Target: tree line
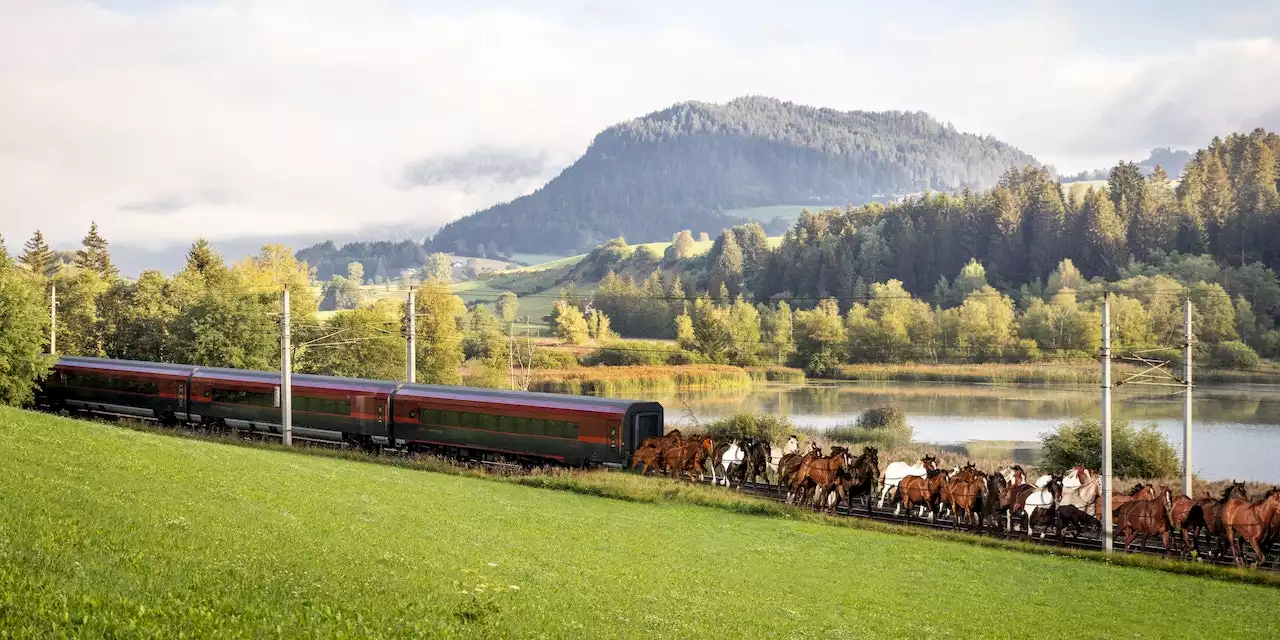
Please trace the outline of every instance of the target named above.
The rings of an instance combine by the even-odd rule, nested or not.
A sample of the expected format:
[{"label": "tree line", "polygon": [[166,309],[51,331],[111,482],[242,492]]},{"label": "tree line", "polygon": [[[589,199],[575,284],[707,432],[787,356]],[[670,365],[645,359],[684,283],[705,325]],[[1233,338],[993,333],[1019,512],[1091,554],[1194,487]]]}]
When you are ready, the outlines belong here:
[{"label": "tree line", "polygon": [[[34,382],[42,377],[53,360],[44,354],[49,350],[50,298],[56,292],[56,352],[62,354],[263,370],[279,369],[283,289],[288,288],[291,300],[292,356],[296,372],[382,379],[402,379],[407,365],[404,333],[405,303],[400,299],[379,299],[356,304],[353,309],[322,318],[318,310],[322,297],[347,293],[315,282],[315,270],[282,245],[268,243],[258,254],[230,265],[202,238],[192,244],[182,270],[170,278],[157,271],[143,271],[136,280],[122,279],[110,259],[108,243],[93,225],[70,264],[59,259],[37,231],[19,256],[10,257],[0,238],[0,351],[5,365],[0,366],[0,401],[15,404],[30,402]],[[492,335],[495,324],[483,320],[478,311],[469,315],[462,301],[441,280],[427,280],[416,290],[417,380],[428,383],[461,384],[461,363],[472,354],[492,369],[506,371],[507,342]],[[360,280],[360,262],[348,266],[351,280]],[[507,298],[504,314],[514,314],[517,302]]]}]

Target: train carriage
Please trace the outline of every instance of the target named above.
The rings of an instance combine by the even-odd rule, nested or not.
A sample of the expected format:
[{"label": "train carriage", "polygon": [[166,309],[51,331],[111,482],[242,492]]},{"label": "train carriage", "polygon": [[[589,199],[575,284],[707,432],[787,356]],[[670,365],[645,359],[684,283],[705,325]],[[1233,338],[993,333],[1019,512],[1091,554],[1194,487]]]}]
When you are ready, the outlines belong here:
[{"label": "train carriage", "polygon": [[187,420],[187,384],[193,366],[65,356],[59,359],[54,369],[42,385],[40,399],[42,403],[71,409],[119,416],[154,419],[166,422]]},{"label": "train carriage", "polygon": [[637,444],[648,437],[663,435],[663,418],[661,404],[568,395],[429,385],[403,385],[394,396],[394,439],[412,448],[458,450],[466,454],[472,451],[546,461],[575,466],[587,464],[624,465]]},{"label": "train carriage", "polygon": [[[379,447],[434,452],[456,457],[508,462],[624,466],[640,441],[663,433],[663,407],[658,403],[554,394],[391,382],[299,374],[292,377],[293,434],[298,438],[351,444],[367,448]],[[222,426],[278,436],[282,433],[279,373],[78,357],[60,357],[41,389],[39,402],[50,407],[134,417]]]},{"label": "train carriage", "polygon": [[[298,374],[292,377],[293,431],[296,437],[333,442],[346,441],[362,445],[388,443],[390,400],[398,385],[392,382]],[[280,406],[280,376],[276,373],[244,370],[200,367],[193,370],[190,386],[191,413],[195,422],[224,424],[229,427],[278,435],[282,434]]]}]

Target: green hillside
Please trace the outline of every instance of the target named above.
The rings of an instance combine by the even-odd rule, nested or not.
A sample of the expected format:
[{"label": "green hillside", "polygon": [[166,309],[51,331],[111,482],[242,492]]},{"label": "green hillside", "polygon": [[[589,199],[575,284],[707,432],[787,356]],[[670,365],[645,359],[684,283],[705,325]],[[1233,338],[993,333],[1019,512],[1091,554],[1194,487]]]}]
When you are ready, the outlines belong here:
[{"label": "green hillside", "polygon": [[341,459],[183,439],[3,408],[0,412],[0,465],[6,491],[0,510],[0,635],[104,637],[647,637],[976,637],[1027,638],[1098,636],[1186,637],[1198,629],[1215,638],[1275,637],[1280,590],[934,540],[733,513],[705,507],[636,503]]}]

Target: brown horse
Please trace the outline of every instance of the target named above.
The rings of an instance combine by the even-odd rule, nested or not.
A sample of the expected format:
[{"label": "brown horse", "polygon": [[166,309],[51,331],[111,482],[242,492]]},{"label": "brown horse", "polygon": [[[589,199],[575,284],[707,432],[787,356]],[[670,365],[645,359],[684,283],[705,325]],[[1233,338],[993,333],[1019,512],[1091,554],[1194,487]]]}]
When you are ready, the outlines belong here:
[{"label": "brown horse", "polygon": [[834,487],[843,499],[843,488],[839,486],[838,474],[851,463],[847,449],[843,447],[832,447],[830,456],[804,460],[792,484],[792,488],[787,501],[791,502],[793,495],[798,495],[802,504],[809,502],[809,492],[814,491],[813,500],[815,507],[820,509],[828,491]]},{"label": "brown horse", "polygon": [[[1112,511],[1113,515],[1127,502],[1135,500],[1152,500],[1156,499],[1156,495],[1154,487],[1148,486],[1138,483],[1131,489],[1129,493],[1118,492],[1112,491]],[[1101,519],[1102,515],[1102,501],[1100,497],[1096,503],[1094,517]]]},{"label": "brown horse", "polygon": [[[678,429],[675,429],[661,436],[650,437],[643,440],[637,450],[637,454],[646,447],[654,447],[657,451],[656,459],[647,467],[656,468],[664,472],[668,471],[667,470],[664,454],[666,450],[672,446],[683,443],[683,435]],[[635,459],[633,454],[633,469],[635,465]]]},{"label": "brown horse", "polygon": [[904,477],[900,480],[892,502],[896,502],[899,506],[895,510],[895,515],[899,514],[899,509],[905,509],[906,517],[910,520],[911,514],[911,509],[916,506],[923,507],[929,515],[932,521],[936,516],[936,510],[941,498],[941,493],[947,482],[947,471],[939,469],[934,469],[926,472],[926,476],[918,476],[912,475]]},{"label": "brown horse", "polygon": [[978,515],[987,489],[987,478],[985,474],[970,465],[948,481],[945,494],[952,513],[953,529],[958,528],[962,518],[968,527],[971,518],[977,519],[976,525],[980,527],[981,521]]},{"label": "brown horse", "polygon": [[[1150,535],[1160,534],[1167,555],[1170,550],[1170,533],[1173,529],[1169,513],[1172,507],[1172,492],[1166,489],[1153,499],[1131,499],[1124,502],[1115,512],[1118,531],[1124,534],[1125,538],[1124,552],[1128,552],[1134,538],[1141,535],[1140,551],[1144,551]],[[1150,486],[1134,494],[1154,493]]]},{"label": "brown horse", "polygon": [[1247,488],[1243,482],[1233,482],[1223,490],[1219,499],[1211,498],[1206,492],[1206,497],[1197,500],[1187,518],[1198,518],[1205,523],[1204,527],[1206,542],[1211,545],[1217,539],[1216,552],[1218,556],[1225,555],[1228,549],[1228,542],[1225,536],[1225,526],[1221,516],[1223,507],[1232,499],[1237,498],[1244,500],[1248,500]]},{"label": "brown horse", "polygon": [[650,444],[638,448],[633,454],[631,470],[635,470],[637,466],[641,466],[641,475],[645,475],[649,470],[660,469],[661,459],[661,451],[655,446]]},{"label": "brown horse", "polygon": [[664,455],[667,462],[668,470],[672,477],[679,478],[687,474],[692,482],[696,471],[700,479],[702,475],[703,464],[713,448],[713,441],[708,436],[696,440],[692,439],[681,444],[669,447]]},{"label": "brown horse", "polygon": [[802,455],[794,452],[783,455],[780,459],[778,465],[778,485],[780,493],[784,487],[789,487],[805,460],[816,459],[822,457],[822,449],[811,442],[811,446],[808,453]]},{"label": "brown horse", "polygon": [[1273,488],[1266,493],[1262,499],[1256,502],[1250,502],[1245,499],[1233,497],[1221,509],[1221,518],[1229,545],[1237,566],[1243,566],[1244,562],[1236,541],[1237,535],[1249,542],[1258,558],[1253,567],[1264,565],[1266,559],[1261,542],[1268,534],[1280,510],[1280,488]]},{"label": "brown horse", "polygon": [[[849,468],[840,474],[839,485],[844,498],[848,499],[849,511],[853,510],[852,501],[855,496],[866,496],[867,515],[871,515],[871,498],[879,483],[880,476],[877,447],[864,447],[861,455],[851,464]],[[836,501],[831,507],[833,511],[839,506],[841,494],[837,493]]]},{"label": "brown horse", "polygon": [[806,487],[799,494],[795,494],[800,488],[809,467],[825,459],[838,457],[848,454],[847,448],[839,446],[832,446],[829,456],[822,456],[820,448],[811,445],[811,452],[802,458],[799,466],[789,480],[788,501],[792,500],[794,494],[796,504],[805,504],[812,496],[807,492],[813,487]]}]

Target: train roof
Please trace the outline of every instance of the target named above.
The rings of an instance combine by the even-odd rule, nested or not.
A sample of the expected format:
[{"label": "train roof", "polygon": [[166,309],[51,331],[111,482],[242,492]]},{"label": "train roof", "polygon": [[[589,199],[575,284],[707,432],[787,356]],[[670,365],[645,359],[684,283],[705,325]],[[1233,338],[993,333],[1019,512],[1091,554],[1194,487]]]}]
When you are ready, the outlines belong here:
[{"label": "train roof", "polygon": [[[304,374],[295,374],[290,378],[294,387],[326,387],[331,389],[365,393],[392,394],[401,383],[390,381]],[[280,384],[280,372],[274,372],[213,367],[197,367],[194,372],[194,377],[198,379],[202,378],[277,385]]]},{"label": "train roof", "polygon": [[178,376],[187,377],[196,367],[189,365],[99,358],[75,356],[59,356],[55,366],[64,367],[74,367],[107,371]]},{"label": "train roof", "polygon": [[403,384],[396,396],[426,399],[471,401],[510,405],[514,404],[533,407],[622,415],[633,409],[658,408],[659,403],[575,395],[441,385]]},{"label": "train roof", "polygon": [[[399,396],[423,399],[451,400],[524,406],[619,415],[623,415],[631,410],[660,409],[662,405],[653,402],[574,395],[444,385],[408,384],[392,381],[374,380],[303,374],[295,374],[291,380],[296,387],[322,387],[367,393],[395,394]],[[267,384],[279,384],[280,374],[276,372],[136,361],[73,356],[61,356],[58,361],[58,366],[72,366],[104,370],[179,376]]]}]

